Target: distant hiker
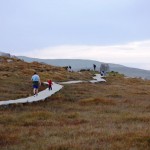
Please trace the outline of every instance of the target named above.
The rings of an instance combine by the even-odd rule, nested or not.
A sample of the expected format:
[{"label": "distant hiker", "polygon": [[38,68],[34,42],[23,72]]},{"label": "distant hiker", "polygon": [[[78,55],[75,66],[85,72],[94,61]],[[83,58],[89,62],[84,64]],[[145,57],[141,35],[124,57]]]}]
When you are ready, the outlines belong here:
[{"label": "distant hiker", "polygon": [[37,97],[38,93],[38,89],[41,84],[40,78],[39,75],[38,76],[36,72],[35,72],[31,79],[33,83],[33,91],[34,97],[36,95]]},{"label": "distant hiker", "polygon": [[48,82],[48,86],[49,90],[52,90],[52,84],[53,84],[51,80],[46,81]]},{"label": "distant hiker", "polygon": [[102,63],[100,67],[100,70],[101,76],[106,76],[109,71],[110,71],[109,64],[103,63]]},{"label": "distant hiker", "polygon": [[93,63],[94,72],[96,68],[96,67],[95,63],[94,65]]},{"label": "distant hiker", "polygon": [[100,75],[103,76],[104,76],[104,71],[100,71]]},{"label": "distant hiker", "polygon": [[67,66],[69,67],[67,68],[70,73],[71,71],[71,66]]},{"label": "distant hiker", "polygon": [[71,66],[69,66],[70,71],[71,70]]}]

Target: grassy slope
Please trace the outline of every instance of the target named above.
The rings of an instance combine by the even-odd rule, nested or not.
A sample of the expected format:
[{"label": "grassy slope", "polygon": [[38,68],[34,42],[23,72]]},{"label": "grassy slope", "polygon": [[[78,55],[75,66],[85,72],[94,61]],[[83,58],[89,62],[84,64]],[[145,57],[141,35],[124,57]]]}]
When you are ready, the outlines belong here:
[{"label": "grassy slope", "polygon": [[45,150],[58,149],[62,150],[73,149],[82,149],[80,150],[89,149],[109,149],[113,150],[120,149],[126,150],[131,149],[146,150],[150,150],[150,97],[150,82],[137,79],[125,79],[122,77],[107,77],[107,83],[98,83],[96,84],[86,83],[67,85],[59,92],[46,100],[47,101],[30,104],[25,104],[13,105],[6,107],[0,107],[0,150],[24,150],[28,149]]},{"label": "grassy slope", "polygon": [[[22,61],[18,59],[2,57],[0,57],[0,60],[3,62],[0,62],[0,84],[1,82],[0,91],[0,100],[7,100],[21,98],[29,96],[32,94],[32,86],[31,77],[35,71],[39,74],[42,82],[46,81],[49,79],[51,79],[56,82],[59,81],[64,81],[80,79],[88,80],[92,77],[91,73],[89,73],[85,72],[81,74],[73,72],[67,72],[64,68],[47,65],[35,62],[33,63],[27,63]],[[40,89],[41,90],[42,90],[46,87],[41,86]],[[8,62],[8,60],[10,61],[11,59],[11,62]]]}]

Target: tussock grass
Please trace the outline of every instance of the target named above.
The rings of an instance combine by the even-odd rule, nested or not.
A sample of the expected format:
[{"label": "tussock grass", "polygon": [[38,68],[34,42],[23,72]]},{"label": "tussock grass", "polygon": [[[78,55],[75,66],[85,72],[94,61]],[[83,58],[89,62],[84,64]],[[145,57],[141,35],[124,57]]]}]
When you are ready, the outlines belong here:
[{"label": "tussock grass", "polygon": [[5,146],[18,144],[19,140],[19,138],[18,134],[14,133],[9,133],[9,134],[4,132],[0,134],[0,147],[5,147]]},{"label": "tussock grass", "polygon": [[83,105],[90,105],[95,104],[95,105],[99,104],[108,105],[115,105],[115,102],[112,100],[101,98],[88,98],[90,99],[86,99],[80,100],[80,104]]},{"label": "tussock grass", "polygon": [[[4,61],[0,63],[0,84],[1,82],[0,91],[0,100],[8,100],[21,98],[29,96],[33,94],[32,91],[32,86],[31,77],[35,71],[40,75],[41,81],[42,82],[44,82],[50,79],[55,82],[59,81],[77,80],[88,80],[92,78],[93,73],[91,72],[85,72],[81,74],[82,73],[74,72],[69,72],[65,70],[65,69],[61,67],[57,67],[36,62],[31,63],[27,63],[22,61],[18,59],[10,58],[12,61],[11,63],[7,62],[7,59],[9,58],[1,57],[3,60]],[[46,87],[41,86],[39,90],[42,90]]]},{"label": "tussock grass", "polygon": [[132,114],[124,116],[123,120],[126,122],[145,122],[149,123],[150,122],[150,118],[148,112],[146,115],[142,115],[138,116],[134,114],[133,116]]},{"label": "tussock grass", "polygon": [[[0,107],[0,150],[32,150],[34,149],[39,150],[78,150],[93,150],[97,149],[112,150],[127,150],[131,149],[138,150],[150,150],[150,91],[150,81],[146,81],[139,79],[127,79],[122,76],[115,74],[115,76],[106,77],[107,82],[94,84],[90,83],[82,83],[69,85],[65,85],[62,90],[43,101],[29,104],[22,104]],[[72,78],[79,79],[84,78],[85,80],[91,77],[92,73],[82,74],[72,73],[67,73],[63,70],[60,70],[63,74],[60,81],[64,81]],[[39,72],[43,80],[48,78],[49,68],[45,68],[46,72]],[[17,89],[17,84],[19,80],[14,78],[15,80],[11,82],[15,89]],[[40,70],[44,69],[39,64],[35,63],[31,67],[36,67]],[[52,73],[50,74],[53,79],[57,79],[57,75],[61,76],[61,74],[56,73],[56,76]],[[7,94],[7,85],[3,89]],[[2,84],[8,82],[3,79]],[[19,88],[16,96],[20,93]],[[56,68],[57,72],[59,72],[59,68]],[[25,86],[30,86],[30,81],[29,83]],[[0,94],[5,97],[5,93]],[[25,77],[27,80],[29,75]],[[4,77],[7,79],[11,77]],[[20,86],[23,88],[24,85]]]}]

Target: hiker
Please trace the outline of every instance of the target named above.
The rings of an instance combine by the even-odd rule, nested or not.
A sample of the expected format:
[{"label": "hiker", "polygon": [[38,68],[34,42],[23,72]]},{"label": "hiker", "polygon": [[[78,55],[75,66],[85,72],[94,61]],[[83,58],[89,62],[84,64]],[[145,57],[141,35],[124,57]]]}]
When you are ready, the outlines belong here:
[{"label": "hiker", "polygon": [[38,89],[41,84],[40,78],[38,74],[35,72],[34,73],[34,74],[31,79],[33,83],[33,91],[34,97],[36,95],[37,97],[38,93]]},{"label": "hiker", "polygon": [[70,72],[71,72],[71,66],[68,66],[67,70]]},{"label": "hiker", "polygon": [[104,76],[104,71],[100,71],[100,75],[103,76]]},{"label": "hiker", "polygon": [[46,81],[48,82],[48,86],[49,90],[52,90],[52,84],[53,84],[51,80]]},{"label": "hiker", "polygon": [[96,68],[96,67],[95,63],[94,65],[93,63],[94,72]]}]

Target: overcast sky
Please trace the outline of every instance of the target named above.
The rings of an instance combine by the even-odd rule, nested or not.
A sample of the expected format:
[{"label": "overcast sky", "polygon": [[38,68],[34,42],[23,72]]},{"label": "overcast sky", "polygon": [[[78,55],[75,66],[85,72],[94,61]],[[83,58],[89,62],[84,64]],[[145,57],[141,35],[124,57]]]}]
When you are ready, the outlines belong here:
[{"label": "overcast sky", "polygon": [[32,57],[45,58],[76,58],[89,59],[107,62],[116,63],[138,68],[150,69],[150,0],[0,0],[0,51],[10,53],[16,55],[23,55]]}]

